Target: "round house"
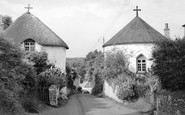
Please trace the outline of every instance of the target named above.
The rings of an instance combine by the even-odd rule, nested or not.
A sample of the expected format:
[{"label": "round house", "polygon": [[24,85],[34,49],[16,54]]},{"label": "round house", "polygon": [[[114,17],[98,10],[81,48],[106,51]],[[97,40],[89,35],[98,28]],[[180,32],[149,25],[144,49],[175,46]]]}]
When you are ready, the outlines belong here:
[{"label": "round house", "polygon": [[129,23],[116,34],[108,41],[102,46],[105,48],[105,53],[115,48],[122,49],[129,57],[128,62],[129,60],[129,70],[135,73],[145,73],[151,66],[152,65],[151,56],[154,45],[155,47],[155,42],[159,42],[163,40],[166,40],[167,38],[161,34],[156,30],[153,28],[142,19],[138,15]]},{"label": "round house", "polygon": [[27,52],[37,51],[38,52],[43,51],[47,52],[48,56],[48,58],[51,62],[55,64],[55,66],[61,68],[59,69],[65,70],[66,58],[66,51],[68,48],[67,44],[57,35],[48,27],[41,21],[39,19],[29,12],[26,12],[15,20],[5,31],[4,34],[4,38],[8,40],[10,42],[19,47],[23,50]]}]

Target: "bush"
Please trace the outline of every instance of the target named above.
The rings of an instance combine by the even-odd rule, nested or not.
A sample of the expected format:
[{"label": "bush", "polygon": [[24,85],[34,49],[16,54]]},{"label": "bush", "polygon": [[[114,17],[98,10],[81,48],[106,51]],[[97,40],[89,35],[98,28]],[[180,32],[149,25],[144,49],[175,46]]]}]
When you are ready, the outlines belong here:
[{"label": "bush", "polygon": [[42,72],[47,70],[48,69],[52,66],[55,66],[53,65],[50,63],[49,64],[48,57],[48,56],[46,52],[27,52],[24,54],[24,58],[33,65],[35,72],[36,70],[37,75],[38,75]]},{"label": "bush", "polygon": [[105,79],[110,83],[108,84],[112,84],[112,81],[115,81],[115,84],[119,86],[117,94],[118,98],[122,99],[123,100],[131,101],[138,98],[138,97],[135,91],[134,92],[135,81],[136,75],[133,73],[129,71],[128,66],[129,62],[128,61],[128,55],[127,55],[124,53],[125,51],[117,49],[113,49],[113,50],[106,53],[106,67],[104,72],[105,76]]},{"label": "bush", "polygon": [[184,40],[176,39],[175,41],[171,40],[165,41],[158,43],[156,43],[156,46],[152,54],[152,59],[154,63],[152,67],[153,74],[158,76],[161,83],[163,89],[170,90],[170,91],[183,90],[185,86],[185,47],[185,42]]},{"label": "bush", "polygon": [[23,97],[30,92],[32,86],[33,87],[34,87],[36,83],[35,76],[34,72],[32,71],[32,67],[26,63],[22,61],[23,59],[21,51],[4,40],[5,39],[0,38],[0,52],[1,50],[0,57],[0,99],[1,97],[0,104],[0,112],[2,112],[4,114],[10,114],[17,115],[15,114],[22,115],[24,110],[23,107],[22,101],[25,100],[21,98]]},{"label": "bush", "polygon": [[92,90],[91,94],[96,95],[104,93],[103,92],[104,81],[103,80],[103,70],[95,70],[94,74],[95,78],[95,85]]},{"label": "bush", "polygon": [[48,87],[49,89],[49,86],[54,85],[60,86],[61,87],[65,86],[66,82],[65,84],[65,74],[58,68],[51,68],[41,73],[40,74],[38,77],[38,86],[44,87]]},{"label": "bush", "polygon": [[126,72],[128,73],[123,73],[120,75],[118,77],[116,81],[116,84],[119,86],[117,94],[118,98],[122,99],[123,100],[129,101],[133,101],[138,98],[138,95],[135,91],[136,84],[135,79],[135,74],[134,74],[130,72]]},{"label": "bush", "polygon": [[79,87],[77,88],[78,92],[82,92],[82,87]]},{"label": "bush", "polygon": [[75,69],[71,69],[69,65],[66,65],[66,86],[71,89],[75,89],[76,87],[73,85],[74,81],[78,76],[77,71],[76,73]]},{"label": "bush", "polygon": [[134,91],[138,96],[139,97],[146,97],[146,95],[149,91],[149,87],[145,85],[136,85],[135,84]]},{"label": "bush", "polygon": [[136,93],[134,92],[132,88],[126,88],[120,87],[118,91],[120,93],[117,94],[118,98],[123,100],[130,101],[134,101],[132,100],[137,99]]},{"label": "bush", "polygon": [[9,90],[5,88],[2,88],[0,91],[0,99],[1,97],[0,104],[0,114],[3,115],[22,115],[24,114],[24,110],[21,104],[18,95],[19,97],[18,93],[13,91],[14,90]]},{"label": "bush", "polygon": [[[52,85],[56,85],[58,87],[64,87],[66,84],[65,78],[65,74],[63,73],[62,72],[59,68],[51,68],[47,70],[39,74],[41,75],[38,75],[38,82],[37,86],[38,88],[37,87],[38,92],[38,96],[41,101],[45,103],[49,103],[49,87]],[[43,96],[48,98],[44,99],[46,98],[43,99]]]},{"label": "bush", "polygon": [[105,79],[107,79],[107,80],[111,78],[115,79],[119,78],[117,77],[123,73],[128,73],[128,59],[127,57],[122,50],[114,49],[113,50],[106,53],[105,68],[106,66],[105,71]]}]

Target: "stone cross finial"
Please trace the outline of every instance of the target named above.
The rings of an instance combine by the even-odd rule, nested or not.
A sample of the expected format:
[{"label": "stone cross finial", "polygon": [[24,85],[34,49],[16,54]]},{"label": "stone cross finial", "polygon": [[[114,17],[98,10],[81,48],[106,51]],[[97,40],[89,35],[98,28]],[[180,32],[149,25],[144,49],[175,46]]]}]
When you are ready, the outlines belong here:
[{"label": "stone cross finial", "polygon": [[138,18],[138,11],[142,11],[141,10],[140,8],[139,10],[137,5],[135,10],[134,8],[133,11],[136,11],[136,15]]},{"label": "stone cross finial", "polygon": [[29,3],[27,8],[26,6],[25,9],[28,9],[27,13],[28,12],[29,14],[29,10],[32,9],[34,8],[32,6],[31,8]]}]

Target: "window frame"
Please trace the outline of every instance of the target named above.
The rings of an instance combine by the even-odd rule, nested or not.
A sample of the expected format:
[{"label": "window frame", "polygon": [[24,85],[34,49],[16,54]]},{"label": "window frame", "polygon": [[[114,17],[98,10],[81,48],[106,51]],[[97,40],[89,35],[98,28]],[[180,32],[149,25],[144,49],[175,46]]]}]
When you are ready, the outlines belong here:
[{"label": "window frame", "polygon": [[146,73],[147,69],[147,62],[146,57],[142,54],[140,54],[136,59],[136,71],[137,69],[136,73],[140,73],[143,74],[141,73]]},{"label": "window frame", "polygon": [[35,41],[31,39],[28,39],[24,41],[24,51],[29,52],[35,51]]}]

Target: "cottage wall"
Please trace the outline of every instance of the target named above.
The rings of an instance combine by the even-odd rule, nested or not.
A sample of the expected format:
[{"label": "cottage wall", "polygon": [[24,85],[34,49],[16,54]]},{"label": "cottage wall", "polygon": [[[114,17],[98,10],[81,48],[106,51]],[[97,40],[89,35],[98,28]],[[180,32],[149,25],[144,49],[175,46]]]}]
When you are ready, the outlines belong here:
[{"label": "cottage wall", "polygon": [[[47,46],[43,46],[39,45],[36,41],[35,43],[35,51],[39,52],[42,51],[46,51],[44,52],[48,53],[48,60],[52,63],[54,63],[56,67],[58,67],[63,70],[65,71],[66,61],[66,48],[62,47],[57,47]],[[24,43],[21,44],[21,49],[24,49]]]},{"label": "cottage wall", "polygon": [[66,48],[62,47],[54,47],[48,46],[44,46],[43,45],[42,50],[45,50],[48,54],[48,58],[51,62],[55,64],[55,66],[60,68],[61,69],[65,71],[66,61]]},{"label": "cottage wall", "polygon": [[147,60],[146,65],[147,71],[149,67],[150,68],[151,68],[152,62],[153,61],[150,61],[154,44],[150,43],[139,43],[135,44],[126,44],[122,45],[110,46],[105,47],[105,52],[110,51],[115,48],[120,49],[122,49],[126,55],[127,54],[129,57],[129,70],[135,73],[137,71],[136,66],[137,66],[136,64],[136,60],[139,55],[143,54],[146,58]]}]

